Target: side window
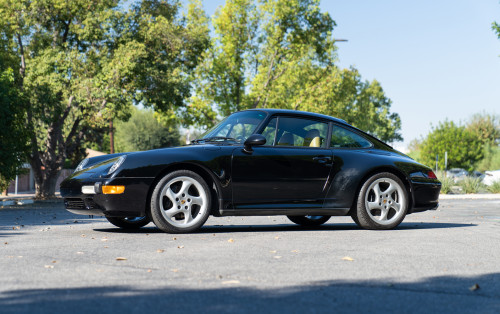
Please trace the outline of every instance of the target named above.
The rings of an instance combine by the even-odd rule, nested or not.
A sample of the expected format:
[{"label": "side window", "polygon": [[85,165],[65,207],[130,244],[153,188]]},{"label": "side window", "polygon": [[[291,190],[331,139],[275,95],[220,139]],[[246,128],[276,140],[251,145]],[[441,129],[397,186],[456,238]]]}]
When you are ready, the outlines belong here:
[{"label": "side window", "polygon": [[266,139],[266,146],[272,146],[274,143],[275,138],[276,134],[276,130],[277,118],[272,118],[262,133],[262,134]]},{"label": "side window", "polygon": [[275,145],[280,146],[307,147],[326,147],[326,139],[328,131],[328,125],[329,124],[308,119],[288,117],[280,117],[279,119]]},{"label": "side window", "polygon": [[364,148],[371,147],[372,144],[361,136],[353,132],[336,125],[333,125],[332,131],[331,142],[331,148]]}]

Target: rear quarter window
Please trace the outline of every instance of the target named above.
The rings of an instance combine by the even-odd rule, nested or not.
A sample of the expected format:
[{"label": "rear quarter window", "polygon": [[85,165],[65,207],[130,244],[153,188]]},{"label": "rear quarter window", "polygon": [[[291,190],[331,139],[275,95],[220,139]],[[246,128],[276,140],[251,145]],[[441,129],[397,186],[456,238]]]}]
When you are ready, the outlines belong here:
[{"label": "rear quarter window", "polygon": [[351,131],[337,125],[333,125],[332,132],[330,147],[333,148],[367,148],[372,147],[372,143],[363,137],[354,132]]}]

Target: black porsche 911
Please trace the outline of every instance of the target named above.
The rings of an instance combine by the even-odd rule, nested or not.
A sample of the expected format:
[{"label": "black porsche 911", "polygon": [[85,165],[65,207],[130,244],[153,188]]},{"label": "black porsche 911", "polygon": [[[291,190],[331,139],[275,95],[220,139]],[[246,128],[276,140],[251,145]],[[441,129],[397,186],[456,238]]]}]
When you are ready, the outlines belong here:
[{"label": "black porsche 911", "polygon": [[379,140],[339,119],[323,115],[298,111],[269,109],[253,109],[232,114],[200,138],[185,146],[102,156],[84,159],[71,176],[61,183],[61,192],[67,210],[77,214],[105,216],[115,226],[127,229],[140,228],[152,221],[161,230],[172,233],[183,233],[195,231],[203,225],[209,216],[285,215],[294,223],[306,226],[318,226],[328,221],[331,216],[351,216],[355,223],[365,229],[391,229],[399,225],[407,214],[433,209],[437,208],[441,184],[430,168],[418,163]]}]

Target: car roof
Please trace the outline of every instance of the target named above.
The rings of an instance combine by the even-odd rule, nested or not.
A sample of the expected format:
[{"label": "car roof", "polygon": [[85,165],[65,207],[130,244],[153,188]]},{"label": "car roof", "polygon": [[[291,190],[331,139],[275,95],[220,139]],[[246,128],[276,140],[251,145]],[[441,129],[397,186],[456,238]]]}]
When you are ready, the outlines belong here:
[{"label": "car roof", "polygon": [[276,109],[260,108],[257,108],[253,109],[248,109],[243,111],[262,111],[271,114],[286,114],[302,116],[325,119],[329,120],[346,125],[351,126],[345,121],[341,119],[322,114],[315,113],[295,110],[283,109]]}]

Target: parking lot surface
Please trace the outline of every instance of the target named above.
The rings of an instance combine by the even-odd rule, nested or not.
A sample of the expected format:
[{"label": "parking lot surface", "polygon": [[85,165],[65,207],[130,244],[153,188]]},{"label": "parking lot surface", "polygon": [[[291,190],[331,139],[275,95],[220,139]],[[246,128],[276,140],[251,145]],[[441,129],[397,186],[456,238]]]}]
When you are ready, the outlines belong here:
[{"label": "parking lot surface", "polygon": [[300,228],[283,216],[210,218],[200,232],[181,235],[163,234],[152,223],[136,232],[126,232],[115,227],[102,218],[74,215],[65,211],[61,203],[36,203],[32,205],[0,208],[0,313],[106,312],[117,311],[124,313],[158,311],[172,313],[194,312],[217,313],[284,312],[289,313],[320,312],[477,313],[500,313],[500,200],[472,200],[449,199],[441,201],[439,210],[409,215],[395,231],[371,231],[359,229],[349,217],[332,217],[328,223],[318,228]]}]

